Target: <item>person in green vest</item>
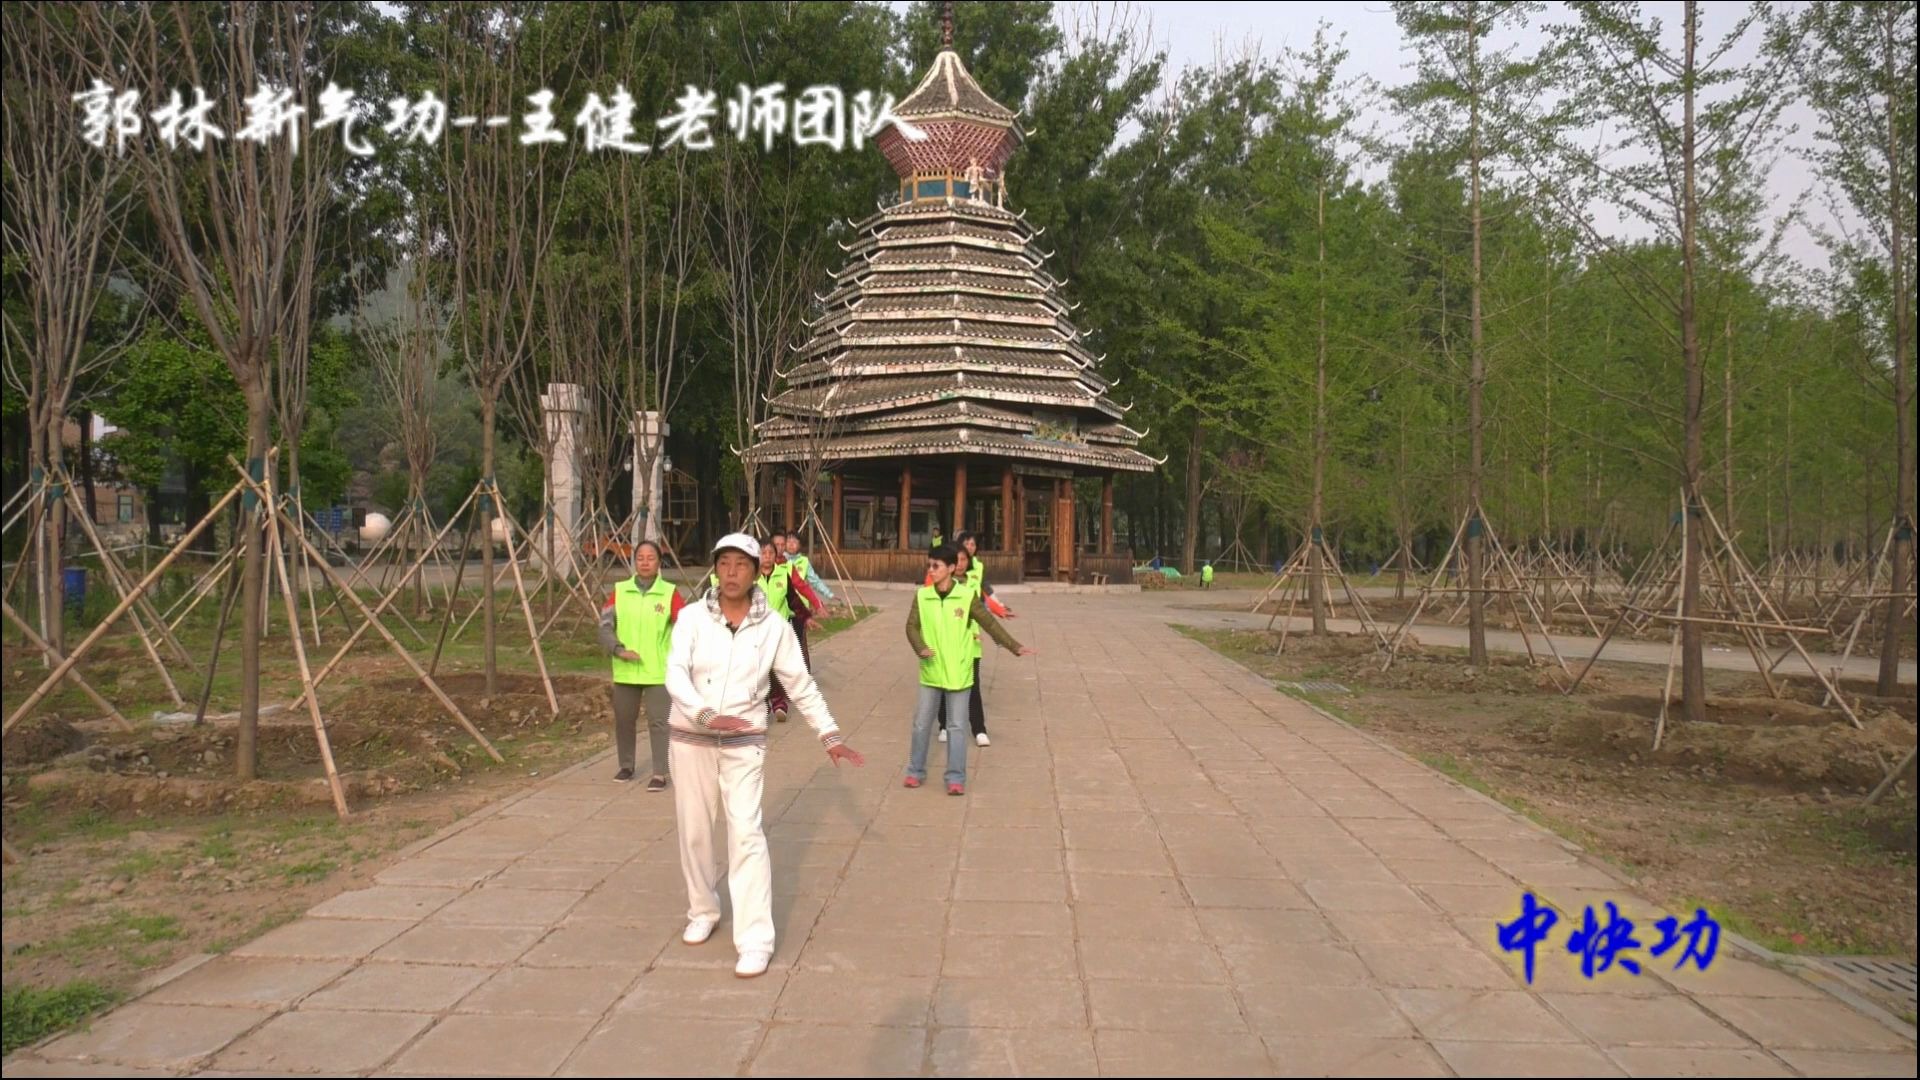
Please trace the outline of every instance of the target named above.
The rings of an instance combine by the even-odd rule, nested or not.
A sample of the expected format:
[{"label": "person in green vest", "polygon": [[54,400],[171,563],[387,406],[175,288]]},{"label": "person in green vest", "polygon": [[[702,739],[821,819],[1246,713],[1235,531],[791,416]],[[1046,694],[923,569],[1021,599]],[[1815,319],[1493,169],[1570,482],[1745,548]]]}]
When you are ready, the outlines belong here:
[{"label": "person in green vest", "polygon": [[[808,558],[800,549],[800,535],[797,531],[776,535],[774,539],[784,545],[779,555],[789,567],[794,579],[802,583],[821,599],[822,605],[813,608],[811,618],[824,618],[827,613],[825,605],[831,605],[835,596],[817,575]],[[807,620],[796,615],[793,624],[803,655],[811,672],[810,655],[806,635]]]},{"label": "person in green vest", "polygon": [[665,687],[665,670],[673,626],[684,604],[679,591],[662,576],[660,548],[652,541],[642,541],[634,553],[634,576],[617,583],[604,604],[599,621],[599,642],[611,657],[612,681],[611,689],[618,768],[614,778],[618,782],[629,782],[634,776],[637,718],[643,706],[647,717],[652,758],[648,791],[659,792],[668,785],[669,700]]},{"label": "person in green vest", "polygon": [[1201,572],[1202,588],[1209,589],[1214,579],[1214,569],[1209,560],[1203,564]]},{"label": "person in green vest", "polygon": [[[977,746],[986,747],[992,744],[987,732],[981,686],[980,665],[983,654],[980,629],[977,623],[972,634],[973,683],[970,693],[970,725]],[[984,582],[974,573],[976,563],[963,543],[955,548],[956,557],[954,579],[979,590]],[[1003,619],[1013,617],[1012,611],[994,597],[989,586],[979,597],[994,617]],[[943,725],[938,731],[938,740],[943,743],[948,741],[948,734]],[[932,584],[931,574],[925,584]]]},{"label": "person in green vest", "polygon": [[936,520],[930,523],[930,548],[937,548],[943,546],[944,540],[941,527]]},{"label": "person in green vest", "polygon": [[974,587],[989,604],[995,615],[1005,618],[1016,617],[1010,606],[1002,603],[996,609],[992,606],[998,601],[995,591],[985,575],[985,562],[979,553],[977,533],[962,531],[955,543],[967,553],[969,562],[966,573],[966,581]]},{"label": "person in green vest", "polygon": [[943,716],[948,735],[946,780],[948,795],[965,795],[969,695],[974,683],[974,628],[982,629],[1002,647],[1018,656],[1032,655],[1034,650],[1017,642],[990,613],[973,587],[955,577],[954,566],[959,557],[953,548],[942,544],[929,553],[929,583],[920,589],[908,611],[905,635],[920,660],[920,688],[912,732],[910,759],[903,786],[918,789],[925,781],[927,755],[937,719]]},{"label": "person in green vest", "polygon": [[[778,535],[763,540],[760,550],[760,572],[756,582],[766,597],[771,611],[796,629],[796,637],[817,612],[824,610],[820,601],[805,582],[795,574],[796,565],[782,561]],[[778,676],[770,676],[768,701],[776,722],[784,722],[788,719],[789,701]]]}]

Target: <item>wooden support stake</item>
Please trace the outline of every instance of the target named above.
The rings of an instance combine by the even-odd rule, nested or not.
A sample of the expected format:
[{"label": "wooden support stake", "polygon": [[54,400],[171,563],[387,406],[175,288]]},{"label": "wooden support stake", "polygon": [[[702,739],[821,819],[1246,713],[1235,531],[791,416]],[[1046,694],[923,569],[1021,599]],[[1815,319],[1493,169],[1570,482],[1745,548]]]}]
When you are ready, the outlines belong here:
[{"label": "wooden support stake", "polygon": [[[510,535],[508,546],[508,561],[515,583],[515,587],[527,625],[532,653],[541,677],[552,715],[557,718],[559,714],[557,699],[544,659],[538,632]],[[503,498],[496,484],[490,489],[496,506],[504,506]],[[509,530],[515,527],[508,518]]]},{"label": "wooden support stake", "polygon": [[[373,628],[388,607],[393,604],[405,589],[405,578],[401,583],[382,597],[377,606],[370,610],[352,589],[340,588],[343,597],[355,605],[365,617],[317,674],[314,680],[316,686],[324,681],[344,659],[367,629]],[[455,512],[440,535],[434,538],[432,544],[417,557],[414,565],[416,569],[426,560],[458,519],[459,511]],[[338,575],[329,564],[324,569],[331,580],[339,581]],[[470,493],[460,509],[464,511],[476,495]],[[384,630],[384,623],[377,628]],[[296,700],[295,708],[301,703]]]},{"label": "wooden support stake", "polygon": [[[346,596],[358,607],[368,624],[381,634],[391,648],[421,680],[439,702],[486,751],[495,762],[503,762],[503,758],[485,737],[471,722],[431,676],[412,656],[356,594],[347,591]],[[314,680],[309,680],[309,688],[302,698],[312,706]],[[322,565],[331,574],[333,568],[322,561]],[[298,540],[304,545],[310,543],[301,535]]]},{"label": "wooden support stake", "polygon": [[[86,682],[76,669],[67,673],[66,678],[124,730],[134,730],[134,725],[123,716],[113,704]],[[5,600],[0,600],[0,609],[8,620],[21,630],[27,641],[57,664],[62,658],[60,651],[50,646]]]},{"label": "wooden support stake", "polygon": [[[57,665],[38,688],[23,701],[0,727],[0,733],[11,730],[33,707],[37,705],[79,660],[101,640],[112,627],[133,605],[133,600],[123,599],[66,658]],[[241,484],[235,484],[148,574],[136,587],[136,596],[145,593],[185,550],[189,544],[211,525],[217,516],[243,489]]]},{"label": "wooden support stake", "polygon": [[[318,706],[299,622],[294,590],[288,570],[279,524],[282,514],[271,496],[271,469],[265,471],[268,478],[262,504],[269,512],[267,540],[273,556],[273,564],[279,578],[291,642],[305,691],[305,698],[332,798],[339,818],[343,821],[351,818],[344,791],[333,755],[328,734]],[[303,535],[298,538],[306,543]]]},{"label": "wooden support stake", "polygon": [[227,583],[214,635],[206,673],[196,708],[194,722],[196,726],[204,722],[224,638],[224,634],[233,608],[240,593],[242,571],[240,561],[236,559],[231,563],[227,576]]}]

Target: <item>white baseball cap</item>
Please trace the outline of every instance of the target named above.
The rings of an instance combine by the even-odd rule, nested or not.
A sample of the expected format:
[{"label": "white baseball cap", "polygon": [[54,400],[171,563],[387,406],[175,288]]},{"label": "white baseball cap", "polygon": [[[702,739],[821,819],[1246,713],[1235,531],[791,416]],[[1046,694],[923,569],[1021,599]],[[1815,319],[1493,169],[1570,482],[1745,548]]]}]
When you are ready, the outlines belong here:
[{"label": "white baseball cap", "polygon": [[727,549],[737,550],[754,560],[758,560],[760,556],[760,543],[747,533],[737,532],[722,537],[713,548],[713,554],[717,557],[720,552]]}]

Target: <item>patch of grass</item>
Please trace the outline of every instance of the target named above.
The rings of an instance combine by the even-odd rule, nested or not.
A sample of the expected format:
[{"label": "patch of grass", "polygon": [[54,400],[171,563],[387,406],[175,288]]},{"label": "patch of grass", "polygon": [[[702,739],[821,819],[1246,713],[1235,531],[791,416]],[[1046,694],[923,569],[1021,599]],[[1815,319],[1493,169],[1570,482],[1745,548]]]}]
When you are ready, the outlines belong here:
[{"label": "patch of grass", "polygon": [[1757,900],[1774,909],[1764,915],[1692,898],[1683,899],[1677,906],[1689,911],[1697,907],[1705,908],[1711,916],[1725,928],[1777,953],[1796,955],[1877,955],[1898,954],[1903,948],[1898,940],[1882,941],[1869,937],[1837,936],[1818,927],[1805,917],[1799,903],[1762,893]]},{"label": "patch of grass", "polygon": [[312,883],[325,878],[338,867],[333,860],[321,858],[298,863],[282,868],[280,872],[285,879],[294,883]]},{"label": "patch of grass", "polygon": [[1903,821],[1895,811],[1880,807],[1877,812],[1814,806],[1802,808],[1799,815],[1806,828],[1806,841],[1829,853],[1839,853],[1846,861],[1863,865],[1909,865],[1914,861],[1911,851],[1890,849],[1886,841],[1890,836],[1903,834],[1910,839],[1913,831],[1913,818],[1909,806]]},{"label": "patch of grass", "polygon": [[1355,715],[1337,703],[1328,699],[1323,695],[1282,685],[1276,682],[1273,688],[1286,695],[1312,705],[1346,723],[1357,728],[1365,728],[1369,725],[1366,718]]},{"label": "patch of grass", "polygon": [[1422,753],[1415,755],[1417,759],[1472,789],[1490,797],[1499,798],[1494,790],[1466,766],[1449,755],[1438,753]]},{"label": "patch of grass", "polygon": [[868,607],[857,608],[854,617],[837,615],[808,624],[808,642],[810,647],[850,628],[871,615],[875,609]]},{"label": "patch of grass", "polygon": [[199,842],[199,850],[202,856],[213,859],[222,866],[230,865],[239,858],[239,850],[233,838],[231,826],[218,826]]},{"label": "patch of grass", "polygon": [[134,830],[132,825],[115,819],[109,814],[98,809],[88,808],[78,812],[68,819],[66,831],[81,837],[100,840],[121,839]]},{"label": "patch of grass", "polygon": [[138,852],[113,863],[110,872],[116,876],[141,877],[157,868],[161,863],[160,857],[150,852]]},{"label": "patch of grass", "polygon": [[74,981],[50,990],[24,986],[6,987],[0,994],[0,1054],[10,1054],[15,1050],[82,1022],[93,1014],[119,1000],[119,993],[89,981]]},{"label": "patch of grass", "polygon": [[116,951],[124,961],[138,967],[147,967],[159,961],[159,955],[145,950],[143,946],[179,939],[183,934],[176,917],[168,915],[137,915],[117,909],[103,920],[77,927],[60,937],[42,944],[25,946],[14,951],[52,952],[77,964],[90,954],[106,950]]}]

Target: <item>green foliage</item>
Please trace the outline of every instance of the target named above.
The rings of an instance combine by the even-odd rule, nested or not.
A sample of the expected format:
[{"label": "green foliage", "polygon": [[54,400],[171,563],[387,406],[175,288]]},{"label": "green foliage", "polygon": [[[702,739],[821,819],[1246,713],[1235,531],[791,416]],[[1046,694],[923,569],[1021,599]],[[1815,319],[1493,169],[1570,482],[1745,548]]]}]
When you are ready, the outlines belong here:
[{"label": "green foliage", "polygon": [[[1448,540],[1466,489],[1471,164],[1481,159],[1485,386],[1484,504],[1508,543],[1652,545],[1665,530],[1683,464],[1678,405],[1685,393],[1673,303],[1682,258],[1666,178],[1680,78],[1647,65],[1672,43],[1637,4],[1589,4],[1562,13],[1528,3],[1396,4],[1412,79],[1382,96],[1352,82],[1337,41],[1172,72],[1137,23],[1025,0],[955,5],[953,47],[988,93],[1019,112],[1027,137],[1008,165],[1009,204],[1038,228],[1084,339],[1163,471],[1115,486],[1121,539],[1171,555],[1198,510],[1200,555],[1218,552],[1240,511],[1285,554],[1322,495],[1322,517],[1351,564],[1411,542],[1430,561]],[[1700,74],[1702,150],[1697,279],[1706,491],[1728,507],[1750,555],[1878,533],[1891,506],[1891,324],[1915,277],[1895,274],[1887,239],[1897,191],[1909,245],[1914,222],[1913,4],[1828,3],[1757,17],[1707,10],[1705,45],[1763,26],[1766,54]],[[680,289],[670,455],[725,512],[740,502],[734,339],[723,301],[719,194],[750,193],[746,227],[775,283],[812,296],[844,258],[838,245],[896,182],[874,147],[730,150],[722,115],[714,151],[683,155],[570,154],[539,159],[557,226],[544,266],[555,287],[589,297],[602,341],[641,295],[654,313],[669,282],[613,245],[615,226],[695,223],[696,264]],[[720,91],[775,82],[907,94],[939,51],[943,3],[819,2],[798,4],[521,6],[508,99],[550,86],[561,118],[618,83],[634,97],[643,135],[688,85]],[[412,252],[413,229],[432,235],[425,274],[441,297],[454,296],[445,159],[475,145],[450,131],[434,148],[393,140],[367,124],[377,155],[340,162],[341,198],[324,223],[299,484],[309,505],[327,504],[361,483],[379,508],[397,514],[407,490],[391,406],[354,338],[325,322]],[[95,409],[118,430],[99,447],[103,465],[149,490],[179,475],[203,491],[222,491],[243,448],[244,404],[224,361],[180,294],[142,259],[118,271],[159,316],[95,388]],[[397,6],[325,5],[328,74],[373,102],[439,84],[441,52],[479,50],[465,7],[427,0]],[[1831,274],[1802,274],[1779,255],[1781,228],[1761,197],[1781,108],[1796,89],[1815,110],[1820,197],[1864,228],[1830,229]],[[426,479],[430,509],[443,522],[481,475],[476,389],[458,372],[458,339],[431,397],[438,455]],[[503,404],[495,470],[516,514],[532,525],[543,482],[525,420]],[[534,297],[523,389],[545,387],[587,328],[554,320],[549,288]],[[1646,153],[1610,158],[1576,124],[1604,115]],[[159,251],[150,210],[134,198],[125,224],[130,248]],[[1389,115],[1409,141],[1383,146],[1368,129]],[[1541,51],[1508,48],[1520,27],[1547,30]],[[1606,202],[1639,231],[1603,226],[1590,209]],[[104,342],[127,312],[102,310],[92,330]],[[623,512],[629,474],[613,471],[608,503]],[[7,385],[0,410],[15,416],[19,389]]]},{"label": "green foliage", "polygon": [[6,1054],[77,1024],[117,1001],[121,995],[89,981],[75,981],[53,989],[43,989],[25,986],[9,986],[0,992],[0,1053]]}]

